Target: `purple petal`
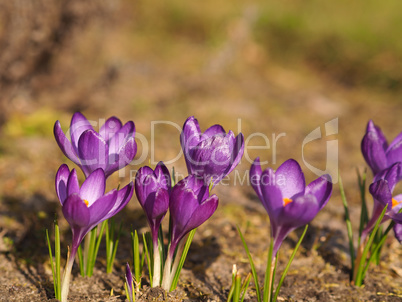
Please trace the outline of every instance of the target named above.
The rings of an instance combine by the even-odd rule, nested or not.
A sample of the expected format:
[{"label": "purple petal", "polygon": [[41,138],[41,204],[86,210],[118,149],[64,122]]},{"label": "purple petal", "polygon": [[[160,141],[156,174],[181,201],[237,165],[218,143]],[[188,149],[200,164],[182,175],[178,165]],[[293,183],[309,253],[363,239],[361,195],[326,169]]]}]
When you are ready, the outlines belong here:
[{"label": "purple petal", "polygon": [[200,139],[201,133],[199,125],[197,119],[194,118],[194,116],[190,116],[184,123],[180,138],[181,146],[183,151],[187,166],[189,174],[192,174],[192,169],[191,171],[192,166],[191,162],[188,162],[189,155],[190,157],[189,151],[200,142]]},{"label": "purple petal", "polygon": [[154,241],[157,241],[159,228],[161,223],[167,212],[169,207],[169,194],[167,190],[161,188],[154,194],[150,194],[145,204],[144,208],[151,231],[152,237]]},{"label": "purple petal", "polygon": [[388,147],[388,149],[390,149],[394,147],[394,145],[399,144],[402,140],[402,132],[398,134],[396,138],[392,141]]},{"label": "purple petal", "polygon": [[399,242],[400,243],[402,244],[402,224],[396,223],[398,224],[395,224],[393,229],[394,231],[395,237]]},{"label": "purple petal", "polygon": [[374,181],[375,182],[378,180],[382,179],[387,181],[391,192],[392,193],[399,179],[399,175],[401,174],[401,162],[400,164],[399,162],[392,165],[388,168],[384,170],[383,170],[375,176]]},{"label": "purple petal", "polygon": [[130,182],[129,184],[122,189],[121,189],[117,192],[117,196],[115,204],[106,216],[106,219],[108,219],[115,215],[123,209],[128,203],[131,199],[134,191],[134,187],[133,182]]},{"label": "purple petal", "polygon": [[381,203],[383,207],[387,205],[390,210],[392,207],[392,192],[391,192],[387,181],[382,179],[380,179],[380,180],[374,183],[369,186],[369,191],[374,198],[376,200]]},{"label": "purple petal", "polygon": [[[398,162],[402,162],[402,140],[400,140],[400,141],[393,144],[390,147],[387,151],[386,154],[388,162],[388,165],[391,165]],[[398,179],[401,179],[402,175],[402,171],[399,171]]]},{"label": "purple petal", "polygon": [[137,146],[135,141],[133,137],[131,137],[122,145],[120,151],[119,149],[118,154],[110,154],[109,157],[109,164],[105,172],[105,173],[107,177],[111,175],[114,172],[128,165],[134,158],[136,154],[137,150]]},{"label": "purple petal", "polygon": [[332,182],[330,181],[331,177],[327,174],[320,177],[318,178],[312,182],[307,186],[305,191],[305,195],[309,195],[310,194],[314,195],[320,207],[320,210],[324,207],[330,198],[332,193]]},{"label": "purple petal", "polygon": [[260,184],[262,172],[260,161],[259,157],[257,157],[251,166],[249,174],[251,186],[252,186],[258,197],[262,202],[263,199],[262,193],[261,189]]},{"label": "purple petal", "polygon": [[113,116],[106,120],[106,122],[102,126],[99,131],[99,133],[106,142],[110,142],[109,141],[114,135],[117,132],[121,129],[122,125],[121,121],[117,118],[118,117]]},{"label": "purple petal", "polygon": [[281,224],[288,227],[297,228],[302,226],[308,223],[316,216],[320,209],[320,206],[315,196],[311,194],[311,195],[300,196],[295,198],[293,201],[284,206],[280,214],[279,220]]},{"label": "purple petal", "polygon": [[75,163],[75,164],[80,165],[80,161],[78,157],[77,156],[76,152],[71,143],[66,136],[61,128],[60,122],[58,121],[57,120],[54,126],[54,134],[56,141],[64,155]]},{"label": "purple petal", "polygon": [[293,198],[297,194],[303,193],[305,190],[305,180],[304,175],[299,164],[294,159],[289,159],[280,166],[275,173],[275,183],[280,189],[284,198]]},{"label": "purple petal", "polygon": [[224,129],[221,125],[216,124],[208,128],[201,136],[201,140],[204,140],[213,136],[218,135],[222,136],[226,136],[226,133]]},{"label": "purple petal", "polygon": [[125,276],[128,292],[129,297],[129,301],[133,301],[133,280],[132,273],[130,267],[128,263],[126,263],[126,272]]},{"label": "purple petal", "polygon": [[76,194],[68,196],[63,205],[62,210],[64,216],[66,220],[67,220],[71,227],[84,228],[88,226],[90,221],[90,213],[89,209],[82,199]]},{"label": "purple petal", "polygon": [[361,143],[361,147],[362,153],[367,163],[372,170],[374,175],[382,170],[387,168],[387,160],[385,150],[387,144],[384,136],[381,131],[374,125],[372,121],[369,121],[367,128],[367,131],[363,138]]},{"label": "purple petal", "polygon": [[88,201],[88,206],[90,206],[97,200],[104,195],[105,192],[106,180],[104,172],[100,167],[99,169],[97,169],[89,175],[82,185],[80,190],[80,194],[81,198]]},{"label": "purple petal", "polygon": [[69,176],[67,184],[67,193],[68,195],[77,194],[79,195],[80,189],[79,183],[76,170],[74,169],[73,168]]},{"label": "purple petal", "polygon": [[275,234],[277,225],[280,224],[279,215],[282,211],[284,202],[282,193],[279,187],[273,184],[272,179],[272,173],[273,173],[271,169],[266,169],[261,176],[261,188],[263,199],[262,197],[261,201],[269,216],[270,217],[271,225],[273,229],[273,234]]},{"label": "purple petal", "polygon": [[171,190],[171,177],[168,168],[166,167],[162,161],[159,161],[155,168],[154,174],[156,175],[158,183],[160,184],[162,188],[164,188],[170,192]]},{"label": "purple petal", "polygon": [[170,213],[172,220],[172,226],[173,230],[176,230],[176,233],[182,233],[185,226],[188,222],[195,209],[199,206],[199,202],[197,197],[192,190],[188,189],[183,190],[179,187],[175,186],[172,191],[170,198],[170,203],[169,207]]},{"label": "purple petal", "polygon": [[87,178],[91,172],[99,168],[101,168],[105,171],[108,164],[108,147],[106,143],[102,137],[97,133],[93,130],[86,130],[81,136],[78,143],[78,154],[81,160],[83,171]]},{"label": "purple petal", "polygon": [[109,145],[109,154],[117,154],[129,138],[133,137],[133,133],[135,132],[135,127],[133,122],[129,121],[110,138]]},{"label": "purple petal", "polygon": [[228,171],[231,164],[230,136],[223,137],[221,136],[215,136],[200,142],[197,146],[190,150],[189,155],[190,155],[187,159],[192,166],[192,173],[196,174],[204,179],[206,185],[212,180],[216,184],[226,175],[224,171]]},{"label": "purple petal", "polygon": [[386,150],[388,146],[388,144],[385,136],[380,128],[374,124],[372,120],[369,120],[366,130],[366,132],[376,132],[376,134],[384,150]]},{"label": "purple petal", "polygon": [[76,112],[73,116],[71,121],[70,128],[71,143],[76,153],[79,154],[78,150],[79,148],[79,140],[81,136],[85,131],[90,129],[93,130],[92,126],[89,122],[84,115],[79,112]]},{"label": "purple petal", "polygon": [[55,181],[56,192],[58,197],[61,204],[62,206],[68,195],[67,192],[67,185],[68,179],[70,175],[70,171],[67,165],[66,164],[62,164],[59,168],[56,174]]},{"label": "purple petal", "polygon": [[198,207],[196,208],[188,222],[186,226],[186,233],[198,227],[210,218],[216,210],[218,206],[219,199],[216,195],[212,195],[207,199]]},{"label": "purple petal", "polygon": [[108,215],[111,210],[114,206],[116,202],[117,196],[117,191],[114,189],[108,193],[97,200],[91,205],[88,208],[90,212],[90,217],[89,224],[91,227],[96,225],[110,217],[108,217]]},{"label": "purple petal", "polygon": [[159,187],[159,185],[157,181],[151,168],[146,166],[141,168],[138,170],[135,180],[135,189],[137,197],[138,200],[143,207],[144,207],[147,199],[150,194],[155,194]]},{"label": "purple petal", "polygon": [[242,133],[240,133],[236,138],[234,145],[234,147],[232,150],[232,157],[231,162],[232,164],[230,168],[226,173],[226,175],[232,172],[233,170],[240,162],[244,152],[244,138]]}]

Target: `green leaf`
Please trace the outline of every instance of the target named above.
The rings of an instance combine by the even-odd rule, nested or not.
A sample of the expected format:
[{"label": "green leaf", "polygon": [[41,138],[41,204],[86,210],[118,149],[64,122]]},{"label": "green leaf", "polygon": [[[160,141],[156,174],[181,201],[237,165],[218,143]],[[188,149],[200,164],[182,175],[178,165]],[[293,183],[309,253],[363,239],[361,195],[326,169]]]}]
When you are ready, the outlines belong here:
[{"label": "green leaf", "polygon": [[[174,276],[170,290],[171,291],[173,291],[177,286],[181,271],[183,266],[189,249],[196,231],[196,229],[192,229],[194,230],[190,231],[183,251],[180,257],[180,261],[177,269]],[[176,257],[178,256],[177,254]]]},{"label": "green leaf", "polygon": [[143,240],[145,251],[146,259],[147,259],[149,275],[150,279],[150,284],[152,288],[153,286],[152,282],[153,278],[153,271],[152,267],[151,256],[148,249],[148,244],[146,238],[146,234],[149,234],[147,233],[145,234],[143,234]]},{"label": "green leaf", "polygon": [[368,241],[363,251],[356,276],[355,285],[357,286],[361,286],[365,276],[363,274],[366,270],[364,269],[367,258],[368,251],[369,251],[372,244],[377,231],[387,210],[387,206],[385,206],[379,218],[376,222],[375,226],[369,237]]},{"label": "green leaf", "polygon": [[353,236],[352,225],[350,219],[347,200],[346,199],[345,191],[344,190],[342,180],[339,174],[339,187],[345,213],[345,220],[347,228],[347,232],[349,241],[349,246],[351,261],[351,271],[354,272],[355,268],[355,250],[353,244]]},{"label": "green leaf", "polygon": [[239,226],[237,226],[237,229],[241,238],[242,242],[249,260],[254,281],[256,288],[256,293],[258,302],[261,302],[261,296],[260,289],[259,285],[258,278],[255,267],[253,262],[252,257],[249,251],[249,250]]}]

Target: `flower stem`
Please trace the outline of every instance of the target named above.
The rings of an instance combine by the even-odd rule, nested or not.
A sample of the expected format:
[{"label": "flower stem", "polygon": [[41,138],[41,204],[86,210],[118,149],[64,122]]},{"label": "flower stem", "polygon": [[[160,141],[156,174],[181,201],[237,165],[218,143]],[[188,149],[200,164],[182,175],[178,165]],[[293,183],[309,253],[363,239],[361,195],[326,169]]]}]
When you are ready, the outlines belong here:
[{"label": "flower stem", "polygon": [[153,245],[153,254],[154,258],[153,275],[153,286],[155,287],[160,285],[161,269],[161,262],[159,250],[158,241],[159,240],[155,239]]},{"label": "flower stem", "polygon": [[166,291],[168,292],[170,288],[170,285],[171,281],[170,281],[172,273],[171,275],[171,272],[172,260],[174,253],[174,249],[172,254],[171,250],[172,246],[170,244],[167,258],[165,262],[163,277],[162,282],[162,288]]},{"label": "flower stem", "polygon": [[76,249],[73,249],[70,254],[70,250],[69,248],[67,255],[67,260],[65,268],[63,275],[63,278],[61,286],[61,302],[67,302],[67,300],[69,289],[69,285],[71,277],[71,273],[74,262],[75,255],[76,253]]},{"label": "flower stem", "polygon": [[271,301],[272,293],[272,282],[273,274],[275,266],[275,260],[276,254],[274,257],[273,253],[274,241],[272,237],[270,245],[267,262],[267,266],[265,274],[264,288],[263,301],[265,302],[269,302]]}]

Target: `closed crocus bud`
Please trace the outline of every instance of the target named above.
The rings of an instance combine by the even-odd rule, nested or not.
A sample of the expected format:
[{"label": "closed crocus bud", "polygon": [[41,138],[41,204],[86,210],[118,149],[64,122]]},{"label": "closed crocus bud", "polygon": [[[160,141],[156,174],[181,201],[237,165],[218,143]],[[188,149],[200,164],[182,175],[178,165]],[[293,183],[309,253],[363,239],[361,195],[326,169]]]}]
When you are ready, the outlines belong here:
[{"label": "closed crocus bud", "polygon": [[192,116],[185,121],[181,135],[181,143],[189,174],[193,174],[205,181],[208,186],[211,182],[216,185],[238,165],[243,155],[244,149],[244,140],[242,132],[235,137],[232,131],[226,133],[222,126],[218,125],[211,126],[202,134],[197,120]]},{"label": "closed crocus bud", "polygon": [[150,227],[153,240],[158,240],[158,231],[162,220],[165,216],[169,207],[169,197],[171,189],[171,180],[169,171],[163,162],[159,162],[154,170],[147,166],[140,168],[136,174],[135,187],[137,198],[145,213]]},{"label": "closed crocus bud", "polygon": [[90,123],[82,113],[78,112],[73,115],[70,126],[70,141],[61,128],[60,122],[56,121],[54,128],[54,132],[55,138],[60,148],[65,155],[82,169],[86,177],[98,168],[102,168],[105,172],[106,178],[116,171],[128,165],[133,159],[137,151],[137,147],[134,139],[135,133],[135,128],[134,123],[130,121],[123,125],[118,118],[112,117],[108,119],[98,132],[95,131]]},{"label": "closed crocus bud", "polygon": [[263,171],[261,168],[259,158],[257,158],[252,165],[250,171],[250,179],[252,185],[268,214],[270,219],[271,229],[271,234],[274,240],[273,255],[275,255],[283,241],[291,231],[304,225],[308,224],[327,203],[332,193],[332,183],[329,175],[325,175],[315,180],[306,186],[304,175],[298,163],[293,158],[286,161],[275,171],[269,168]]},{"label": "closed crocus bud", "polygon": [[130,267],[128,263],[126,263],[126,272],[125,276],[127,288],[127,293],[128,297],[127,297],[130,302],[134,302],[135,301],[134,284],[132,274]]},{"label": "closed crocus bud", "polygon": [[[361,143],[361,147],[362,153],[367,163],[375,176],[383,170],[389,168],[393,164],[398,162],[402,162],[402,132],[388,145],[387,141],[384,135],[379,127],[378,127],[370,120],[367,126],[366,133],[363,138]],[[398,177],[398,179],[402,179],[402,170]]]}]

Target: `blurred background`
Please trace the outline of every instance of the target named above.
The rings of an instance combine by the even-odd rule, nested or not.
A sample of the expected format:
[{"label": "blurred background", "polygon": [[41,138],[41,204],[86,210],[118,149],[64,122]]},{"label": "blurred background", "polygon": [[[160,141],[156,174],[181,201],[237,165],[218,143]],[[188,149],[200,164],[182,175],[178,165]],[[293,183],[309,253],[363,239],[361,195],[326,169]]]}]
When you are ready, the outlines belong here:
[{"label": "blurred background", "polygon": [[[304,149],[305,160],[324,171],[326,158],[326,144],[329,139],[337,139],[339,143],[339,167],[352,202],[357,204],[358,195],[355,177],[356,166],[361,170],[366,166],[360,152],[360,142],[369,118],[381,127],[390,141],[402,130],[402,76],[401,1],[352,1],[287,0],[283,1],[241,0],[223,1],[135,0],[62,0],[12,1],[0,0],[0,184],[1,212],[0,227],[17,234],[24,223],[24,218],[15,219],[22,203],[33,213],[50,214],[48,204],[58,207],[53,185],[55,172],[62,162],[68,162],[59,149],[53,137],[53,125],[57,119],[67,131],[73,113],[80,110],[89,120],[98,121],[116,114],[123,122],[133,120],[144,141],[151,142],[152,121],[168,121],[181,126],[188,116],[194,115],[199,121],[202,130],[217,123],[237,133],[242,131],[249,146],[260,146],[266,143],[261,136],[252,136],[257,132],[265,134],[270,141],[270,149],[247,149],[248,158],[244,158],[238,168],[242,177],[256,155],[274,168],[291,156],[301,163],[309,182],[316,177],[302,162],[302,144],[305,137],[318,126],[323,130],[326,122],[338,118],[339,133],[310,143]],[[111,186],[129,181],[129,171],[149,163],[149,159],[169,161],[180,152],[179,131],[170,124],[155,125],[154,158],[148,148],[142,163],[128,167],[125,178],[114,177]],[[237,185],[217,187],[222,203],[249,205],[256,197],[250,187]],[[328,205],[327,214],[341,218],[343,212],[336,188],[334,200]],[[182,157],[172,165],[183,174],[187,171]],[[138,140],[138,159],[143,153],[144,145]],[[277,136],[284,134],[273,148],[273,135]]]}]

